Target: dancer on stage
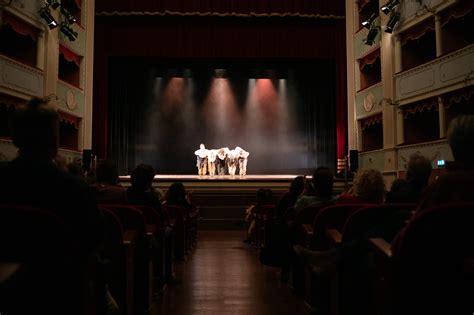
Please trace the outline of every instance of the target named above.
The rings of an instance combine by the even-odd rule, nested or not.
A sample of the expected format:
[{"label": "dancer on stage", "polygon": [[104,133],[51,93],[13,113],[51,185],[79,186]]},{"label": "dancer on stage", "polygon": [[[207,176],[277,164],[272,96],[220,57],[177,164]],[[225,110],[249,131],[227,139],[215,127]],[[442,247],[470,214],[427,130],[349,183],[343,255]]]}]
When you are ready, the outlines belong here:
[{"label": "dancer on stage", "polygon": [[207,158],[209,175],[212,177],[214,177],[216,169],[216,161],[218,150],[212,149],[211,150],[207,150],[208,152]]},{"label": "dancer on stage", "polygon": [[235,176],[237,166],[238,162],[238,153],[234,150],[229,150],[227,155],[226,162],[227,168],[230,176]]},{"label": "dancer on stage", "polygon": [[249,152],[248,152],[241,148],[237,146],[234,151],[237,152],[238,161],[239,165],[239,175],[242,176],[246,175]]},{"label": "dancer on stage", "polygon": [[197,162],[198,174],[199,176],[203,176],[206,175],[207,171],[207,160],[208,150],[206,149],[204,144],[200,144],[200,149],[195,151],[195,155],[197,156]]},{"label": "dancer on stage", "polygon": [[226,162],[227,152],[230,150],[226,147],[224,148],[220,148],[217,153],[217,157],[218,157],[216,160],[217,171],[218,175],[222,176],[226,174]]}]

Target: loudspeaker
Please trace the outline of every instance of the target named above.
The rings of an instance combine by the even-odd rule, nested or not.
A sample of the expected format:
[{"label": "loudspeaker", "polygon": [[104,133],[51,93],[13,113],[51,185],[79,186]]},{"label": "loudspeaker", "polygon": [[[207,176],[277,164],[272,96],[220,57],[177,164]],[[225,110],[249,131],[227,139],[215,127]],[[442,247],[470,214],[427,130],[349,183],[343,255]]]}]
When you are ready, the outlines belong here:
[{"label": "loudspeaker", "polygon": [[91,170],[92,156],[92,150],[88,149],[84,149],[83,151],[82,162],[83,170],[85,171],[89,171]]},{"label": "loudspeaker", "polygon": [[350,168],[350,172],[356,172],[359,166],[358,159],[358,150],[350,150],[349,154]]}]

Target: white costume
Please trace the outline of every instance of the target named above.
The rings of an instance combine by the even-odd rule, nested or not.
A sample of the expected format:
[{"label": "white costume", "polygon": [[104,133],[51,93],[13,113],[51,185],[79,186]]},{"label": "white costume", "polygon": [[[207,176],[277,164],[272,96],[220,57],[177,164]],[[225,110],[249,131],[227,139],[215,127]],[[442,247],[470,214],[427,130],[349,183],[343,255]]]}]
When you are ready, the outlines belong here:
[{"label": "white costume", "polygon": [[212,149],[211,150],[207,150],[208,152],[207,158],[209,175],[213,177],[215,175],[216,167],[216,160],[218,152],[218,150]]},{"label": "white costume", "polygon": [[226,148],[222,148],[217,151],[217,157],[218,157],[216,161],[217,171],[218,175],[225,175],[226,171],[226,160],[229,150],[226,146]]},{"label": "white costume", "polygon": [[197,161],[198,175],[201,176],[206,175],[207,171],[207,162],[208,150],[206,149],[205,148],[204,144],[200,144],[200,149],[195,151],[195,155],[197,156]]},{"label": "white costume", "polygon": [[238,153],[237,154],[239,166],[239,175],[243,176],[246,175],[247,165],[249,153],[243,149],[239,147],[237,147],[233,150]]},{"label": "white costume", "polygon": [[235,174],[238,162],[238,154],[234,150],[230,150],[227,155],[227,157],[226,162],[229,174],[229,175],[234,176]]}]

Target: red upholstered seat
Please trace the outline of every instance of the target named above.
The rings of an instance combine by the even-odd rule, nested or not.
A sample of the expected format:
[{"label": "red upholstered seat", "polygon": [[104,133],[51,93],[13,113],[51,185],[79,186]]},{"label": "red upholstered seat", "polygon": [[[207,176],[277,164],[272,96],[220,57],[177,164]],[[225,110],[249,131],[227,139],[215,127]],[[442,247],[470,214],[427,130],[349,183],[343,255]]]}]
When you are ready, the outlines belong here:
[{"label": "red upholstered seat", "polygon": [[368,204],[362,204],[359,203],[355,204],[339,204],[326,207],[319,212],[314,219],[312,226],[312,237],[308,244],[311,249],[320,250],[324,250],[329,248],[328,240],[325,233],[325,229],[334,229],[341,231],[348,217],[361,208],[368,206]]}]

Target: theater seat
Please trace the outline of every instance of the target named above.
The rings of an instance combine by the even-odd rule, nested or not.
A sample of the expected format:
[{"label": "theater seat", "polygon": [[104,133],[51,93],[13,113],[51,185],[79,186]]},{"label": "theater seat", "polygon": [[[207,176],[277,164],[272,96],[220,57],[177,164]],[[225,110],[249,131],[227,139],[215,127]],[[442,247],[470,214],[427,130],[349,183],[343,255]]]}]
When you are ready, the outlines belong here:
[{"label": "theater seat", "polygon": [[425,210],[414,218],[402,232],[393,249],[393,270],[394,308],[396,312],[413,313],[422,311],[426,313],[441,312],[445,314],[454,314],[473,313],[474,307],[474,203],[467,204],[456,204],[440,206]]},{"label": "theater seat", "polygon": [[3,278],[0,284],[0,313],[5,314],[62,314],[66,312],[70,314],[93,314],[97,312],[96,296],[91,296],[92,292],[87,289],[91,282],[88,257],[81,253],[79,244],[81,240],[76,239],[60,218],[47,210],[23,205],[0,205],[0,263],[2,267],[15,266],[8,275]]},{"label": "theater seat", "polygon": [[[119,220],[125,236],[133,235],[133,247],[127,246],[127,250],[133,249],[133,285],[134,289],[133,300],[133,312],[138,313],[143,312],[149,308],[152,294],[150,289],[152,286],[152,277],[150,273],[150,268],[152,262],[148,248],[149,242],[146,232],[146,224],[143,214],[137,209],[132,206],[126,205],[100,205],[100,209],[106,209],[112,211]],[[124,240],[126,246],[128,240]]]}]

